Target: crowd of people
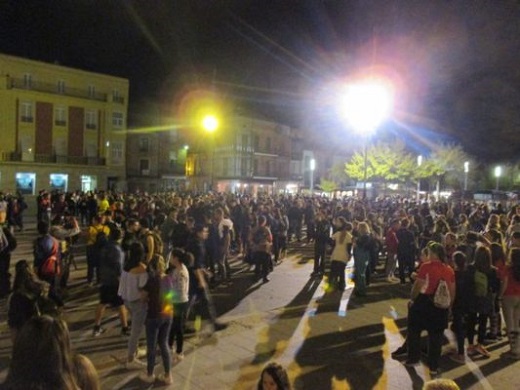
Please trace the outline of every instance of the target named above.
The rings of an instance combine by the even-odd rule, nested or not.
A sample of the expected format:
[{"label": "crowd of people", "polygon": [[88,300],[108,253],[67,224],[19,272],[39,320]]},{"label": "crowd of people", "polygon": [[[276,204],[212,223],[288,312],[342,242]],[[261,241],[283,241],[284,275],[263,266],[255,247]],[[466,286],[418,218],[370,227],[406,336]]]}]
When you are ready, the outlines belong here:
[{"label": "crowd of people", "polygon": [[[28,261],[17,263],[11,303],[23,301],[27,307],[26,311],[12,310],[9,321],[16,349],[18,336],[32,319],[63,311],[70,262],[65,261],[70,245],[83,234],[86,244],[86,286],[99,288],[99,304],[96,309],[92,334],[97,337],[103,334],[102,317],[107,306],[118,308],[122,334],[128,336],[127,369],[143,369],[141,379],[149,384],[155,381],[155,348],[159,346],[165,372],[158,379],[167,384],[172,382],[171,365],[184,358],[183,345],[186,321],[196,313],[207,317],[214,332],[227,326],[218,321],[211,289],[218,285],[227,285],[233,282],[229,261],[232,254],[255,267],[251,277],[268,284],[269,274],[286,255],[288,243],[294,241],[312,244],[314,249],[313,279],[326,277],[331,290],[342,291],[346,288],[345,269],[348,262],[354,261],[354,296],[364,299],[375,277],[383,277],[389,283],[410,284],[412,292],[408,321],[408,340],[393,356],[408,354],[407,365],[416,365],[420,356],[420,332],[427,329],[429,338],[428,363],[433,376],[437,374],[442,342],[442,333],[451,320],[457,337],[458,350],[452,358],[460,362],[473,354],[490,355],[484,345],[487,340],[501,337],[503,315],[511,347],[507,357],[520,359],[520,208],[472,202],[417,202],[396,198],[388,198],[365,201],[296,195],[252,196],[232,194],[128,194],[105,192],[52,194],[42,191],[38,197],[38,237],[34,244],[33,272]],[[449,286],[450,308],[436,308],[433,299],[441,279]],[[17,246],[12,229],[6,228],[0,238],[10,253]],[[146,330],[147,362],[140,361],[139,339],[142,330]],[[42,297],[36,314],[32,304]],[[2,265],[0,280],[8,274]],[[325,269],[330,260],[329,274]]]}]

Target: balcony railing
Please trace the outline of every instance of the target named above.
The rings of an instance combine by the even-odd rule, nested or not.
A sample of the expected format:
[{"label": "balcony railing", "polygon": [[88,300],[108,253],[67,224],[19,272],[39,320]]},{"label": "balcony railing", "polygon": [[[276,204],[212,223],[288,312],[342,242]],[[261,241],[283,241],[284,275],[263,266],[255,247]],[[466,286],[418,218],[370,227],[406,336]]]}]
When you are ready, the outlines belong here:
[{"label": "balcony railing", "polygon": [[[98,166],[102,166],[106,165],[106,159],[101,157],[73,156],[60,155],[50,154],[35,154],[34,159],[29,162],[42,163],[51,163],[62,164],[77,165]],[[1,161],[19,162],[23,161],[21,152],[1,152],[0,157]]]},{"label": "balcony railing", "polygon": [[83,89],[67,87],[63,88],[58,86],[58,83],[50,83],[31,81],[30,85],[22,79],[14,78],[10,78],[8,82],[8,89],[22,89],[61,95],[105,102],[107,102],[107,93],[93,92],[87,89]]}]

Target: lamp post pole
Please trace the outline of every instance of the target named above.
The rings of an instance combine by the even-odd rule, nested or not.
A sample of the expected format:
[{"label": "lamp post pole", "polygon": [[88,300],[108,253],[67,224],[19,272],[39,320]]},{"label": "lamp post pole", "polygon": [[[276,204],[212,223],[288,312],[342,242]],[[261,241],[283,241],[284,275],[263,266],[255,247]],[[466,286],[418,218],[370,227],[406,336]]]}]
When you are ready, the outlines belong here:
[{"label": "lamp post pole", "polygon": [[368,156],[368,139],[369,138],[365,137],[364,146],[364,164],[363,185],[363,200],[365,200],[367,196],[367,186]]},{"label": "lamp post pole", "polygon": [[467,191],[468,178],[469,166],[469,162],[467,161],[465,162],[464,163],[464,191]]},{"label": "lamp post pole", "polygon": [[[416,200],[418,204],[420,201],[420,179],[418,176],[417,183],[417,187]],[[417,164],[419,168],[422,164],[423,155],[422,157],[422,155],[418,155],[417,160]]]},{"label": "lamp post pole", "polygon": [[314,184],[314,173],[316,162],[316,161],[314,158],[310,160],[310,191],[311,195],[313,194]]}]

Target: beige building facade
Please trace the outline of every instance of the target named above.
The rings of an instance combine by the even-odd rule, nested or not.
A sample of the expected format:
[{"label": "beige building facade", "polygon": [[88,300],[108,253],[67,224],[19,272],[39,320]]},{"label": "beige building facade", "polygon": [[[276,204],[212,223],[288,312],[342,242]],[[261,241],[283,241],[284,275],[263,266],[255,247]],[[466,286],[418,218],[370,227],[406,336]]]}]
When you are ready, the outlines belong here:
[{"label": "beige building facade", "polygon": [[53,189],[64,191],[106,189],[126,189],[126,144],[129,83],[126,79],[0,54],[0,188],[11,191],[19,191],[26,195],[34,195],[41,189]]}]

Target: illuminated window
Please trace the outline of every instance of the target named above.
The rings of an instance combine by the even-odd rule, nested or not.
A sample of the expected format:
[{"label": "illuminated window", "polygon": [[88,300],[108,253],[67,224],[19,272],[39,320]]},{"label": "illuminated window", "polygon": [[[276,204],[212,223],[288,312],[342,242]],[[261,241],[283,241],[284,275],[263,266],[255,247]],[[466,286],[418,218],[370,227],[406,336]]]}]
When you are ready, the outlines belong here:
[{"label": "illuminated window", "polygon": [[32,75],[30,74],[24,74],[23,80],[23,84],[25,88],[31,88],[32,86]]},{"label": "illuminated window", "polygon": [[141,137],[139,140],[139,151],[142,152],[148,152],[149,150],[149,139],[146,137]]}]

